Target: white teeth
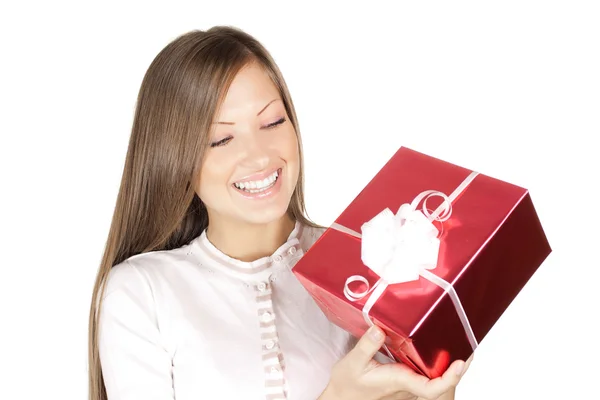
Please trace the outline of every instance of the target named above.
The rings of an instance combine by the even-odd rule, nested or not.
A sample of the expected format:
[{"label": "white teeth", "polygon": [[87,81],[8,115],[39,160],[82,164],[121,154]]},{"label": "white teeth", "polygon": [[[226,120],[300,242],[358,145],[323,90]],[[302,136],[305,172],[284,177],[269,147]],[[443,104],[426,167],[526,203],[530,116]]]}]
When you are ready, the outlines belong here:
[{"label": "white teeth", "polygon": [[239,189],[245,190],[254,193],[262,191],[274,184],[278,177],[278,171],[276,171],[268,177],[262,180],[255,181],[251,181],[239,183],[233,184]]}]

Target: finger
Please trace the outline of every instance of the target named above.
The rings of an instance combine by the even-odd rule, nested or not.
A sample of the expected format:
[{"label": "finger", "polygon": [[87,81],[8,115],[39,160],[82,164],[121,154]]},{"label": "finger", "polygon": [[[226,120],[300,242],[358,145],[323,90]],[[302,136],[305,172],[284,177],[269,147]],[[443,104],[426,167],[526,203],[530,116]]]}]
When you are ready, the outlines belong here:
[{"label": "finger", "polygon": [[349,364],[358,368],[365,368],[381,348],[385,340],[385,336],[382,330],[376,326],[372,326],[359,340],[353,349],[349,352],[345,358]]},{"label": "finger", "polygon": [[442,376],[434,379],[430,379],[411,370],[407,367],[405,372],[399,374],[399,384],[402,389],[406,390],[419,397],[430,399],[435,399],[457,385],[460,380],[461,376],[464,371],[465,361],[456,361],[450,366]]},{"label": "finger", "polygon": [[473,360],[474,356],[474,354],[472,354],[467,360],[464,365],[463,368],[461,375],[461,379],[465,374],[469,368]]}]

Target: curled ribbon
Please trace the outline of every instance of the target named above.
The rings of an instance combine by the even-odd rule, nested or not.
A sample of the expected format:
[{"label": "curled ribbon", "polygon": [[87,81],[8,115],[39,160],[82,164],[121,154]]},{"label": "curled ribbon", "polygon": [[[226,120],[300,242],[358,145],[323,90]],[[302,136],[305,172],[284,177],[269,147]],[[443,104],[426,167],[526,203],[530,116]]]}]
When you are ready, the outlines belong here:
[{"label": "curled ribbon", "polygon": [[[371,294],[362,311],[363,317],[369,326],[374,325],[369,315],[371,309],[384,292],[388,285],[417,280],[421,276],[443,289],[451,298],[471,346],[475,350],[478,344],[460,300],[452,284],[430,272],[437,264],[440,242],[438,236],[439,232],[433,221],[445,222],[452,215],[452,202],[460,195],[479,173],[473,172],[448,196],[436,190],[428,190],[417,195],[411,203],[402,204],[396,214],[386,208],[361,227],[362,235],[340,224],[333,223],[331,228],[361,238],[361,258],[364,264],[379,276],[379,280],[371,288],[367,279],[359,275],[352,276],[347,279],[344,288],[344,294],[351,301],[357,301]],[[442,197],[443,202],[432,214],[427,207],[427,200],[435,196]],[[366,290],[359,292],[351,291],[349,284],[360,281],[366,285]],[[391,359],[395,359],[385,344],[384,348]],[[422,201],[422,210],[417,209]]]}]

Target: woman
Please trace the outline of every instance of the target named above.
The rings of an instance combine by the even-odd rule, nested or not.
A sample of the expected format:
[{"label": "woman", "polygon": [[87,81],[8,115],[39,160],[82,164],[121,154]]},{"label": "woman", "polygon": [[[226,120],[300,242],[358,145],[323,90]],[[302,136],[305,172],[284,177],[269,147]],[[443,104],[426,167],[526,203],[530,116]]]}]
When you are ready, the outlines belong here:
[{"label": "woman", "polygon": [[161,51],[148,69],[141,86],[123,176],[107,244],[95,286],[90,316],[90,396],[91,400],[170,399],[379,399],[454,398],[454,389],[467,365],[459,360],[443,377],[430,381],[398,364],[380,364],[374,359],[384,340],[382,332],[376,328],[357,341],[326,319],[290,270],[324,230],[306,218],[303,197],[302,149],[296,114],[282,75],[266,50],[252,37],[234,28],[216,27],[205,32],[195,31],[178,37]]}]

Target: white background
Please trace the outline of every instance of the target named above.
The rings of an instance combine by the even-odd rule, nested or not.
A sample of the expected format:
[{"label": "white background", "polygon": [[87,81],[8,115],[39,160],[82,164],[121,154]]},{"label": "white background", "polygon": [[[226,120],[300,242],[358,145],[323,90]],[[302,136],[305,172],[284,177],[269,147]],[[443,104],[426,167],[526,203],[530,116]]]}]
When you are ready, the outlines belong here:
[{"label": "white background", "polygon": [[238,26],[257,37],[270,50],[283,71],[297,106],[306,153],[307,199],[310,216],[321,224],[330,224],[401,144],[529,189],[554,251],[479,347],[474,362],[459,387],[457,399],[600,399],[598,384],[600,354],[598,228],[599,166],[597,144],[600,125],[600,13],[596,1],[518,1],[492,2],[365,2],[359,7],[339,2],[335,5],[252,1],[239,6],[230,2],[31,2],[0,6],[0,133],[1,212],[0,305],[0,399],[83,399],[87,394],[87,316],[93,281],[106,238],[119,183],[137,94],[144,72],[157,53],[178,34],[219,24]]}]

